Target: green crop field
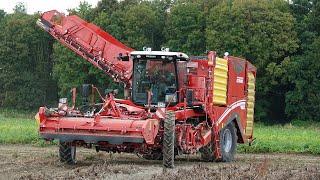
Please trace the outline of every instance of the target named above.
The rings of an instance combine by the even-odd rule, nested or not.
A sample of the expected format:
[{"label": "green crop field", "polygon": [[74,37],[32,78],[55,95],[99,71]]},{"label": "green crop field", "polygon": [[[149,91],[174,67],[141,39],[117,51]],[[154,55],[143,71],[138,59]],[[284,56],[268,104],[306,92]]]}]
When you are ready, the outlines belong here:
[{"label": "green crop field", "polygon": [[[246,145],[239,145],[238,152],[259,153],[273,152],[284,153],[301,153],[320,154],[320,123],[292,123],[294,124],[268,126],[261,124],[256,124],[254,130],[254,136],[256,139],[252,146]],[[34,118],[34,114],[30,115],[30,113],[20,113],[4,111],[0,111],[0,144],[28,144],[39,145],[41,146],[47,144],[38,137],[37,124]]]},{"label": "green crop field", "polygon": [[13,111],[6,111],[2,110],[4,111],[0,111],[0,143],[3,144],[19,144],[36,143],[39,141],[36,122],[29,113],[17,113]]},{"label": "green crop field", "polygon": [[306,124],[300,125],[294,125],[290,124],[282,126],[278,125],[268,126],[260,124],[255,124],[254,135],[256,139],[252,146],[244,145],[240,145],[238,149],[240,153],[241,152],[248,152],[261,153],[270,152],[293,153],[303,153],[320,154],[320,124],[314,123]]}]

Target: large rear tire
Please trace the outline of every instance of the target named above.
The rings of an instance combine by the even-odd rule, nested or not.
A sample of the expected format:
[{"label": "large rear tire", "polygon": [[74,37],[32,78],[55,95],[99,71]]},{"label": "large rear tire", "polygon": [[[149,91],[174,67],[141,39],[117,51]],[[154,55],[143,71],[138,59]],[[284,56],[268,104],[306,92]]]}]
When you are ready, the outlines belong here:
[{"label": "large rear tire", "polygon": [[226,162],[230,162],[233,161],[237,146],[237,138],[236,129],[233,123],[229,123],[227,126],[220,131],[220,145],[221,155],[222,155],[221,159],[218,159],[218,161]]},{"label": "large rear tire", "polygon": [[169,111],[166,113],[166,117],[164,121],[164,126],[163,145],[163,166],[166,168],[173,168],[174,166],[174,151],[175,133],[175,114],[173,111]]},{"label": "large rear tire", "polygon": [[70,165],[72,165],[76,163],[76,146],[74,146],[70,143],[66,142],[60,142],[59,145],[59,153],[60,161]]}]

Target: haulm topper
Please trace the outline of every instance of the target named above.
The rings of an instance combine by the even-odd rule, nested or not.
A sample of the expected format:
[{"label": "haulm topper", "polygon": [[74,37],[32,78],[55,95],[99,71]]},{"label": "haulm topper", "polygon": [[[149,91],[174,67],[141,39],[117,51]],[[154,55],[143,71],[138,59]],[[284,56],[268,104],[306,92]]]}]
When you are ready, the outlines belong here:
[{"label": "haulm topper", "polygon": [[[69,104],[67,98],[60,98],[58,108],[41,107],[36,117],[39,124],[39,135],[46,140],[58,140],[60,160],[73,165],[76,161],[76,147],[81,146],[95,149],[99,151],[136,153],[147,159],[158,160],[163,160],[164,167],[170,168],[174,167],[174,158],[179,155],[200,153],[203,161],[219,161],[228,162],[233,160],[236,149],[237,143],[249,143],[253,141],[253,125],[256,69],[249,61],[226,54],[223,58],[219,58],[215,52],[211,51],[205,56],[200,57],[187,55],[180,52],[171,52],[165,48],[160,51],[152,51],[149,47],[141,51],[136,51],[121,43],[109,34],[93,24],[89,23],[74,15],[67,16],[54,10],[43,13],[37,24],[65,46],[104,72],[116,81],[124,83],[124,99],[116,99],[116,90],[110,90],[103,94],[93,85],[84,84],[81,91],[82,106],[76,107],[76,89],[72,89],[73,96]],[[94,101],[98,96],[102,100],[98,104]]]}]

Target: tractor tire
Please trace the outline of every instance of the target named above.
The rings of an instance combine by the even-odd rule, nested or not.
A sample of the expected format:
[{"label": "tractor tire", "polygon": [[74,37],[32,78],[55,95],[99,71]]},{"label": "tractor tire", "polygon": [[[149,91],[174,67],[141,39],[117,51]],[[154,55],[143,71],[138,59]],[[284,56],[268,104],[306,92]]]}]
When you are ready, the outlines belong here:
[{"label": "tractor tire", "polygon": [[209,144],[203,147],[199,150],[201,155],[201,160],[205,161],[206,162],[212,162],[216,159],[214,155],[214,150],[213,143],[209,143]]},{"label": "tractor tire", "polygon": [[174,159],[175,151],[174,153],[175,139],[175,114],[173,111],[169,111],[166,113],[166,117],[164,121],[164,125],[163,144],[163,150],[162,148],[163,154],[163,166],[166,168],[173,168],[174,166]]},{"label": "tractor tire", "polygon": [[226,127],[221,130],[220,131],[220,146],[221,156],[223,156],[219,159],[216,160],[218,161],[225,162],[229,162],[233,161],[237,146],[237,138],[236,129],[233,123],[229,123]]},{"label": "tractor tire", "polygon": [[59,153],[60,161],[70,165],[72,165],[76,163],[76,146],[72,146],[71,143],[64,142],[60,142],[59,145]]},{"label": "tractor tire", "polygon": [[161,152],[157,151],[155,151],[150,154],[144,154],[141,156],[145,159],[150,160],[162,160],[163,158],[162,152],[160,151]]}]

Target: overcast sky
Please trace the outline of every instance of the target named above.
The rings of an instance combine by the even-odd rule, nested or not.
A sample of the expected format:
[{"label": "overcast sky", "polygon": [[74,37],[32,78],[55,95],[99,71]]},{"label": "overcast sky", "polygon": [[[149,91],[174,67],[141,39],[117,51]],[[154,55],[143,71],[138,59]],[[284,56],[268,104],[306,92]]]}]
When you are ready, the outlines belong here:
[{"label": "overcast sky", "polygon": [[[65,10],[69,9],[74,8],[78,6],[82,0],[0,0],[0,9],[2,9],[6,12],[8,13],[12,13],[15,6],[18,2],[22,2],[26,5],[27,11],[27,13],[32,14],[39,11],[44,12],[49,10],[53,10],[53,9],[64,12],[68,12]],[[85,0],[94,7],[95,7],[98,1],[99,0]]]}]

